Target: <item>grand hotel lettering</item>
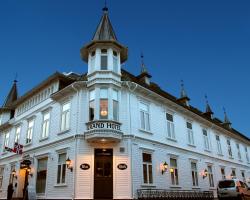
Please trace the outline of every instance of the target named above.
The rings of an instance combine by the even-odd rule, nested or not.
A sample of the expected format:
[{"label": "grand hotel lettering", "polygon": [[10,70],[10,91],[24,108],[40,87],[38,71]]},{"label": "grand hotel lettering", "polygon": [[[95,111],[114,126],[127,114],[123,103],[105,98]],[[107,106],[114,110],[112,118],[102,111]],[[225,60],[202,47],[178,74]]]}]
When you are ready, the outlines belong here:
[{"label": "grand hotel lettering", "polygon": [[113,122],[91,122],[93,123],[88,124],[87,128],[88,130],[99,129],[110,129],[114,130],[121,131],[121,125],[117,123]]}]

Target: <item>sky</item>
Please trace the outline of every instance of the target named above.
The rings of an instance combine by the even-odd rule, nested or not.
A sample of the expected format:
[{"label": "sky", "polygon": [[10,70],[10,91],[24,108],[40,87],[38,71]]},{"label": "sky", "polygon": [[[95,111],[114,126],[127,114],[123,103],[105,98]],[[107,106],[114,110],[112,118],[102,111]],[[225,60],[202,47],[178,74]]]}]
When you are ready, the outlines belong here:
[{"label": "sky", "polygon": [[[227,0],[138,0],[107,0],[110,18],[119,42],[128,47],[129,52],[128,61],[123,64],[123,68],[136,75],[140,74],[141,51],[144,55],[144,62],[149,72],[152,76],[152,81],[157,83],[160,87],[178,98],[180,94],[180,80],[184,80],[186,90],[191,100],[190,104],[204,112],[205,106],[205,94],[207,94],[209,103],[217,118],[224,119],[223,108],[224,106],[234,128],[250,137],[250,91],[249,86],[250,64],[250,0],[237,1]],[[102,15],[102,10],[105,0],[10,0],[8,1],[0,1],[0,103],[2,104],[10,89],[17,72],[18,86],[19,96],[24,94],[56,71],[83,73],[87,71],[87,64],[80,57],[80,48],[90,41]]]}]

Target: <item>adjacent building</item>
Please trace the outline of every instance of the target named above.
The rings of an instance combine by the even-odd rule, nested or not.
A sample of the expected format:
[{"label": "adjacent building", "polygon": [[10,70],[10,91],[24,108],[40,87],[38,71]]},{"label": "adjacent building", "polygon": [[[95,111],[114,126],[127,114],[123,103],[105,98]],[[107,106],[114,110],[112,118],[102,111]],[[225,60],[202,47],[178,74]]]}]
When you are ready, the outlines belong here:
[{"label": "adjacent building", "polygon": [[[204,113],[189,104],[189,99],[182,84],[180,97],[175,97],[163,90],[155,83],[151,82],[151,77],[143,63],[140,75],[134,75],[121,68],[121,64],[127,60],[128,49],[118,41],[108,15],[108,10],[105,6],[101,20],[91,41],[80,50],[82,59],[88,64],[88,72],[83,74],[69,73],[55,73],[22,96],[18,97],[17,92],[17,85],[16,80],[0,111],[0,198],[6,199],[8,183],[13,183],[14,187],[13,197],[22,198],[28,185],[30,195],[45,199],[132,199],[137,197],[137,190],[143,188],[149,188],[183,190],[210,190],[216,192],[217,180],[235,177],[247,182],[250,177],[250,162],[249,158],[250,144],[250,139],[233,128],[225,112],[225,121],[215,118],[208,101]],[[8,151],[16,144],[23,145],[23,154]]]}]

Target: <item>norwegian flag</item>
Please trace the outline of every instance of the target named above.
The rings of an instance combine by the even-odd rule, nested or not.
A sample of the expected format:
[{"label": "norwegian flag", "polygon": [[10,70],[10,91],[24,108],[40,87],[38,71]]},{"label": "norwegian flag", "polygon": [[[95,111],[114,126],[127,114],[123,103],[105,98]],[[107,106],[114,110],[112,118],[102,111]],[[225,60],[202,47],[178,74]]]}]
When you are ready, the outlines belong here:
[{"label": "norwegian flag", "polygon": [[18,154],[22,154],[23,152],[23,145],[16,143],[15,142],[13,152]]}]

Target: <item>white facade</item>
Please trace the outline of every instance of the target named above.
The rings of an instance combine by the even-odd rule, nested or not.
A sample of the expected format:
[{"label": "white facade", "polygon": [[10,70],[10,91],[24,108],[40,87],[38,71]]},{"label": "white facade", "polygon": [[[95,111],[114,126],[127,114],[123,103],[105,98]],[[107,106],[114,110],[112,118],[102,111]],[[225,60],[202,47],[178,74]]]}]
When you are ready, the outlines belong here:
[{"label": "white facade", "polygon": [[[17,176],[13,178],[14,190],[13,197],[22,197],[25,179],[25,169],[20,169],[20,163],[27,158],[31,161],[31,171],[28,177],[29,184],[36,192],[37,198],[60,199],[95,199],[95,149],[112,149],[112,192],[112,199],[136,199],[137,189],[146,188],[191,190],[196,189],[216,191],[216,183],[225,176],[230,178],[234,169],[238,178],[246,181],[250,180],[250,162],[248,153],[250,149],[250,140],[230,129],[224,128],[213,121],[201,116],[185,106],[158,94],[148,87],[123,77],[131,76],[135,77],[120,69],[122,47],[112,43],[99,43],[88,47],[88,72],[85,79],[70,78],[71,74],[60,76],[73,81],[60,89],[60,80],[55,78],[46,85],[35,90],[32,94],[18,100],[15,106],[15,117],[10,119],[6,113],[1,114],[0,139],[0,198],[5,200],[7,193],[7,187],[12,178],[11,173],[14,168]],[[4,152],[4,145],[13,148],[17,127],[21,128],[19,143],[24,145],[24,152],[22,156],[11,152]],[[44,189],[38,181],[38,171],[45,170],[46,176]],[[102,54],[107,54],[107,68],[102,70],[101,61]],[[62,167],[66,162],[65,158],[70,158],[72,170]],[[168,170],[162,174],[162,165],[165,161],[168,165]],[[209,175],[204,179],[200,173],[208,169]],[[192,177],[192,170],[197,172],[198,178],[194,181]],[[117,168],[119,164],[125,164],[128,168],[123,170]],[[86,170],[79,168],[83,164],[88,164],[90,168]],[[90,100],[94,106],[92,112],[90,108]],[[6,144],[6,133],[9,133],[9,138]],[[231,147],[232,157],[228,154]],[[101,111],[107,118],[102,118]],[[118,105],[114,107],[114,99]],[[223,167],[225,175],[220,171]],[[230,146],[226,143],[230,139]],[[34,124],[29,125],[32,119]],[[108,92],[106,97],[104,92]],[[67,108],[63,107],[67,103]],[[39,162],[44,164],[39,166]],[[60,161],[59,157],[64,159]]]}]

